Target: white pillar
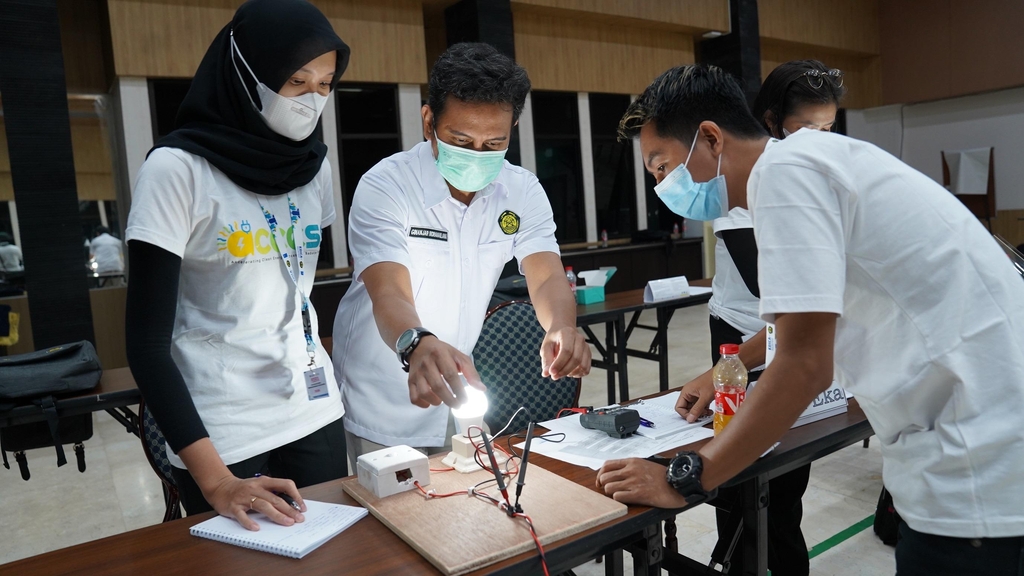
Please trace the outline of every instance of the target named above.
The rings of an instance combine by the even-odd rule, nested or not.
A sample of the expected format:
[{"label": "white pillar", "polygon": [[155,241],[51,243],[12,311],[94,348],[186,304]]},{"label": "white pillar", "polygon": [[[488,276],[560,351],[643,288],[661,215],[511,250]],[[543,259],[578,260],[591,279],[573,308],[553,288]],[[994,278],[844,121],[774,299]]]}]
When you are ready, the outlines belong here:
[{"label": "white pillar", "polygon": [[403,150],[408,150],[423,141],[423,124],[421,114],[422,102],[420,86],[415,84],[398,84],[398,91],[399,119],[402,146]]},{"label": "white pillar", "polygon": [[523,110],[520,116],[518,125],[519,129],[519,138],[521,166],[532,173],[536,174],[537,170],[534,128],[532,112],[532,100],[530,94],[527,94]]},{"label": "white pillar", "polygon": [[12,234],[14,242],[17,246],[21,247],[20,229],[16,205],[16,201],[12,200],[8,201],[8,205],[12,230]]},{"label": "white pillar", "polygon": [[105,208],[105,201],[101,200],[97,200],[97,205],[101,226],[105,227],[109,229],[109,224],[108,219]]},{"label": "white pillar", "polygon": [[[646,230],[648,226],[647,217],[645,172],[645,168],[638,137],[632,140],[632,145],[634,165],[635,195],[636,200],[635,205],[637,212],[637,230]],[[631,95],[631,103],[638,97],[635,95]]]},{"label": "white pillar", "polygon": [[331,226],[331,236],[333,252],[333,267],[340,268],[348,266],[346,232],[347,228],[344,216],[344,202],[342,192],[342,173],[339,154],[336,96],[333,91],[329,97],[321,118],[323,133],[323,140],[327,148],[326,158],[332,170],[332,191],[337,218]]},{"label": "white pillar", "polygon": [[590,123],[589,100],[589,94],[581,91],[578,95],[578,107],[580,146],[584,199],[584,207],[586,226],[586,242],[597,242],[598,236],[596,217],[596,191],[593,158],[592,136]]},{"label": "white pillar", "polygon": [[132,77],[119,77],[115,88],[118,98],[119,124],[122,130],[124,149],[124,164],[127,171],[129,194],[127,198],[119,198],[119,214],[127,215],[130,204],[130,193],[133,192],[139,170],[154,142],[154,125],[152,120],[148,84],[146,78]]}]

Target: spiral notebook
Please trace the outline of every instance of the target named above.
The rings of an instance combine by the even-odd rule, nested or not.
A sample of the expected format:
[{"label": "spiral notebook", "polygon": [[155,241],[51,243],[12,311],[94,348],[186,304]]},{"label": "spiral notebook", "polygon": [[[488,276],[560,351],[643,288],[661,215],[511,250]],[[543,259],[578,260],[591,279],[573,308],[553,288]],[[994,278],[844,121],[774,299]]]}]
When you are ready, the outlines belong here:
[{"label": "spiral notebook", "polygon": [[190,531],[192,535],[247,548],[294,558],[302,558],[367,515],[365,508],[305,500],[307,509],[304,522],[288,526],[277,525],[262,514],[252,514],[251,518],[259,524],[260,531],[248,531],[234,519],[218,516],[193,526]]}]

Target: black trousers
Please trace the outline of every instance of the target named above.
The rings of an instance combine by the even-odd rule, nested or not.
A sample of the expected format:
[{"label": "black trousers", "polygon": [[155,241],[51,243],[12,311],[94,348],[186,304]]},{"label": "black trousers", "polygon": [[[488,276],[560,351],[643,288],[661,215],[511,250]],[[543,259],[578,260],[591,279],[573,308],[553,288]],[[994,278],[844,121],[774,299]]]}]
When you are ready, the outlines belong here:
[{"label": "black trousers", "polygon": [[899,528],[899,540],[896,547],[896,558],[897,576],[1024,576],[1024,537],[969,539],[932,535],[914,531],[904,521]]},{"label": "black trousers", "polygon": [[[339,419],[303,438],[227,467],[237,478],[249,478],[259,474],[292,480],[299,488],[340,478],[347,476],[347,456],[343,419]],[[199,487],[187,470],[172,467],[172,471],[185,511],[190,515],[213,510],[212,506],[206,501]]]},{"label": "black trousers", "polygon": [[[800,527],[802,516],[802,497],[808,485],[810,473],[810,464],[769,481],[768,534],[768,566],[774,576],[807,576],[809,572],[809,560],[807,546]],[[719,496],[713,503],[720,507],[715,511],[720,538],[731,538],[733,534],[724,534],[728,521],[730,510],[739,510],[744,504],[742,491],[739,487],[719,488]],[[713,363],[718,361],[720,345],[729,343],[742,344],[742,332],[721,319],[711,316],[710,321]],[[738,549],[731,559],[729,574],[740,574],[744,568],[742,556]],[[750,373],[750,381],[755,381],[760,375],[759,371]]]}]

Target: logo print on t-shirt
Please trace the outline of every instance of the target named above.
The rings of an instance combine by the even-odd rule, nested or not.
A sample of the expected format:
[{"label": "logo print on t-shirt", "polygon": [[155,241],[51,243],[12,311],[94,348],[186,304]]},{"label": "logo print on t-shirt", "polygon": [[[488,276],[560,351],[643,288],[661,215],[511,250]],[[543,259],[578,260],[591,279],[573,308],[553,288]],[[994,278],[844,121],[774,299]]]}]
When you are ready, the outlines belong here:
[{"label": "logo print on t-shirt", "polygon": [[514,234],[519,230],[520,220],[519,216],[512,211],[506,210],[500,216],[498,222],[502,232],[508,235]]},{"label": "logo print on t-shirt", "polygon": [[[278,251],[275,245],[277,240],[267,228],[253,228],[248,220],[242,220],[240,226],[237,221],[222,228],[219,232],[216,241],[218,251],[227,251],[235,258],[244,258],[258,254],[265,256],[274,254]],[[321,233],[319,225],[311,224],[305,227],[305,250],[312,250],[318,248],[321,242]],[[278,228],[288,248],[294,250],[295,246],[294,232],[292,227]]]}]

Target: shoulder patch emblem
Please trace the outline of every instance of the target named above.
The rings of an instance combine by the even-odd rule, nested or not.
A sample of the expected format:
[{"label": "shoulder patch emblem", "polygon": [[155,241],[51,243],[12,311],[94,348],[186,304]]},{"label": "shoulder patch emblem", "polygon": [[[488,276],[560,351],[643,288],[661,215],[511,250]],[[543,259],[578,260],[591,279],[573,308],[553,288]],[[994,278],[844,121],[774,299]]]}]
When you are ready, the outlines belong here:
[{"label": "shoulder patch emblem", "polygon": [[498,222],[500,228],[504,234],[509,235],[515,234],[519,230],[520,222],[519,216],[512,211],[506,210],[500,216]]}]

